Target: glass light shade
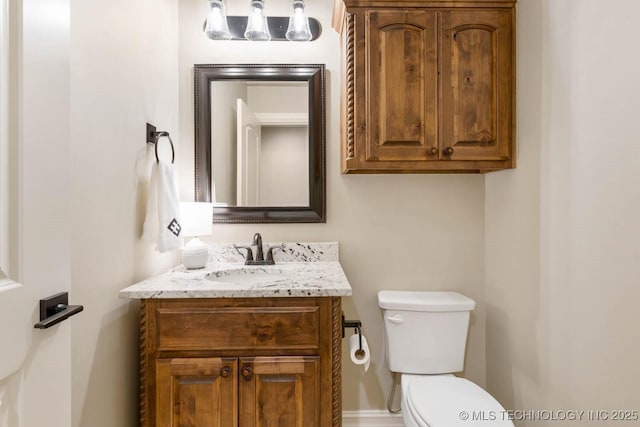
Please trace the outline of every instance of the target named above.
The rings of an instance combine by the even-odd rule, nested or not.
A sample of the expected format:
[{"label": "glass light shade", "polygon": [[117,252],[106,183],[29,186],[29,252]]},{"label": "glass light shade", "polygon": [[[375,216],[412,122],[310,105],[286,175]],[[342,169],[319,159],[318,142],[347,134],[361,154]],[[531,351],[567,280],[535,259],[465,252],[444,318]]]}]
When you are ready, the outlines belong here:
[{"label": "glass light shade", "polygon": [[230,40],[231,36],[228,25],[225,6],[222,0],[210,0],[210,11],[206,21],[204,32],[208,38],[215,40]]},{"label": "glass light shade", "polygon": [[267,41],[271,40],[271,34],[270,34],[266,15],[264,9],[264,2],[261,0],[252,0],[250,3],[250,12],[248,18],[246,29],[244,35],[247,40],[254,41]]},{"label": "glass light shade", "polygon": [[288,29],[286,33],[286,38],[291,41],[309,41],[312,37],[312,36],[309,24],[309,19],[306,10],[305,4],[303,0],[293,0],[291,8],[291,13],[290,15]]},{"label": "glass light shade", "polygon": [[181,235],[186,236],[201,236],[210,235],[212,231],[213,207],[213,203],[185,202],[180,202],[181,216],[181,222],[182,228]]}]

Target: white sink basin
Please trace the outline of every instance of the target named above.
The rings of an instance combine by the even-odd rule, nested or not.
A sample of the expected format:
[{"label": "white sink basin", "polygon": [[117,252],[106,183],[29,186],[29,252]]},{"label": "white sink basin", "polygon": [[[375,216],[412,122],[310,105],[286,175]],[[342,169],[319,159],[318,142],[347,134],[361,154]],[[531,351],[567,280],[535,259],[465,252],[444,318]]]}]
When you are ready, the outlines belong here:
[{"label": "white sink basin", "polygon": [[276,267],[242,267],[244,268],[225,269],[211,272],[206,275],[206,279],[213,282],[223,283],[251,285],[267,284],[287,279],[291,276],[291,272],[280,269]]}]

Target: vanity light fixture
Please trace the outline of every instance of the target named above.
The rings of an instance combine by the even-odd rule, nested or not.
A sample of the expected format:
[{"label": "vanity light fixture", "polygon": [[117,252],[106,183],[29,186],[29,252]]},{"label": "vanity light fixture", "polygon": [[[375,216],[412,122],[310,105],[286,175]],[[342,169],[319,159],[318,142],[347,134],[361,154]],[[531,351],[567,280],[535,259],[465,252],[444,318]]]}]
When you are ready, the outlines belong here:
[{"label": "vanity light fixture", "polygon": [[225,5],[222,0],[210,0],[210,11],[206,21],[204,31],[207,36],[208,37],[213,40],[230,40],[231,38],[226,14]]},{"label": "vanity light fixture", "polygon": [[322,31],[320,23],[317,19],[308,17],[304,0],[292,0],[290,16],[286,17],[279,16],[273,17],[267,17],[265,13],[265,0],[250,0],[250,11],[248,16],[227,16],[224,0],[209,0],[210,6],[210,11],[203,28],[205,35],[212,40],[290,41],[312,41],[317,39]]},{"label": "vanity light fixture", "polygon": [[292,2],[288,28],[286,34],[286,38],[290,41],[307,41],[311,40],[312,36],[309,24],[309,19],[307,15],[304,0],[293,0]]}]

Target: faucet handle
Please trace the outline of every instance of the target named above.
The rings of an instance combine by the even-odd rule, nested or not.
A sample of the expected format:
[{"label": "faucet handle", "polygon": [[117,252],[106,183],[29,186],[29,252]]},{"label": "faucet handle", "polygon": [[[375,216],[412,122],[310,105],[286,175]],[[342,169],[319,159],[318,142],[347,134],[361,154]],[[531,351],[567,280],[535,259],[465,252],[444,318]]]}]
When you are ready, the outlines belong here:
[{"label": "faucet handle", "polygon": [[269,247],[267,252],[266,261],[269,265],[274,265],[275,263],[273,256],[273,251],[276,250],[284,250],[284,244],[281,244],[281,245]]},{"label": "faucet handle", "polygon": [[251,246],[238,246],[234,244],[233,246],[239,254],[244,255],[240,251],[240,249],[246,249],[247,251],[246,257],[245,260],[245,264],[249,263],[249,262],[253,261],[253,252]]}]

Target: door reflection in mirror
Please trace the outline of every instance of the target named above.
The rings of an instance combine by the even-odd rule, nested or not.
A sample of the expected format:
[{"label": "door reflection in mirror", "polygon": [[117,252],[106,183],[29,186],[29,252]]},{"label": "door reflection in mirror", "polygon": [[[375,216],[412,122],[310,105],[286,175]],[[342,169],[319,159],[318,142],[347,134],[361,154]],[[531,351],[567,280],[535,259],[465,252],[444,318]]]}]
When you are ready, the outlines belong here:
[{"label": "door reflection in mirror", "polygon": [[211,114],[212,132],[211,136],[212,200],[217,206],[309,206],[308,184],[309,164],[308,83],[299,81],[268,81],[222,80],[211,82]]}]

